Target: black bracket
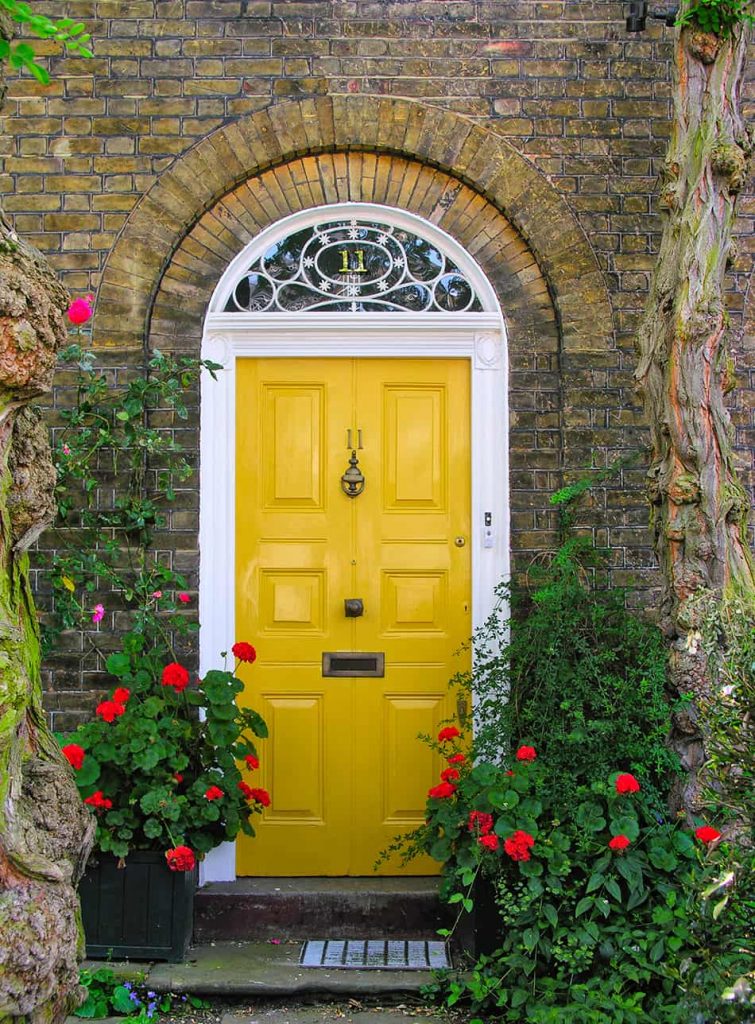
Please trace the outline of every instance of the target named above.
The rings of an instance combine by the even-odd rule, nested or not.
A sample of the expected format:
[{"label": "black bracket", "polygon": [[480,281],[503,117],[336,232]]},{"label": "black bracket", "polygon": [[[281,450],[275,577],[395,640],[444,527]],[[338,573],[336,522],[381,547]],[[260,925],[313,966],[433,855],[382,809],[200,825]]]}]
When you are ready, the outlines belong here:
[{"label": "black bracket", "polygon": [[679,10],[678,6],[667,8],[663,10],[649,10],[648,0],[631,0],[629,15],[626,20],[626,30],[630,33],[637,33],[645,30],[647,18],[663,21],[667,27],[674,27],[678,16]]}]

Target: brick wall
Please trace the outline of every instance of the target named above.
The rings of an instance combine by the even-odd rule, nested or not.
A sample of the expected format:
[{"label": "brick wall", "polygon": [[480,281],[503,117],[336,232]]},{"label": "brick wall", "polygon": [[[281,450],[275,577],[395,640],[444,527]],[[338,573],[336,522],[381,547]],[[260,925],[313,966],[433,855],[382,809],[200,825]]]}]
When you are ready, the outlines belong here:
[{"label": "brick wall", "polygon": [[[93,60],[50,57],[53,84],[45,90],[27,77],[12,81],[0,141],[6,209],[18,229],[48,255],[74,293],[98,289],[105,264],[140,198],[207,134],[286,101],[338,96],[412,101],[464,115],[507,141],[545,177],[580,224],[602,271],[613,307],[611,344],[578,352],[559,351],[552,359],[522,358],[511,388],[541,406],[519,410],[519,441],[512,435],[512,488],[523,496],[515,514],[515,548],[521,565],[552,538],[553,520],[546,498],[564,470],[600,465],[645,443],[645,433],[632,387],[633,339],[659,237],[654,184],[668,137],[670,32],[656,22],[641,36],[625,35],[625,4],[590,0],[478,0],[333,0],[297,3],[226,0],[74,0],[38,5],[47,14],[85,19],[96,41]],[[654,578],[642,489],[644,470],[630,469],[596,493],[583,525],[611,549],[612,581],[652,593]],[[100,665],[83,658],[87,638],[71,637],[65,667],[49,678],[50,706],[62,726],[82,705],[82,671],[87,686],[98,685]],[[742,387],[732,398],[737,437],[750,478],[754,437],[755,355],[744,339],[737,351]],[[189,487],[163,541],[166,555],[188,569],[196,586],[196,486]],[[740,203],[739,254],[731,279],[730,306],[735,321],[743,314],[753,261],[755,198],[745,195]],[[114,376],[134,371],[140,354],[117,347],[102,350]],[[53,403],[68,402],[65,376],[57,384]],[[188,444],[196,445],[196,418],[189,423]],[[542,268],[549,254],[529,249]],[[36,43],[39,52],[56,52],[53,44]],[[755,298],[747,317],[755,323]]]}]

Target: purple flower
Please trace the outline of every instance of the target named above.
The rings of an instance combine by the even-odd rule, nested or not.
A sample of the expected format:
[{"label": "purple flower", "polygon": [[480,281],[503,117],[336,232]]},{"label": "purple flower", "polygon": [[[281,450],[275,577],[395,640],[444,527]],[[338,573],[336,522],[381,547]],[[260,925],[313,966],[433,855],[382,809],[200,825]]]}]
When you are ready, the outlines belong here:
[{"label": "purple flower", "polygon": [[100,604],[95,605],[91,619],[93,623],[99,623],[104,618],[105,612],[104,606]]}]

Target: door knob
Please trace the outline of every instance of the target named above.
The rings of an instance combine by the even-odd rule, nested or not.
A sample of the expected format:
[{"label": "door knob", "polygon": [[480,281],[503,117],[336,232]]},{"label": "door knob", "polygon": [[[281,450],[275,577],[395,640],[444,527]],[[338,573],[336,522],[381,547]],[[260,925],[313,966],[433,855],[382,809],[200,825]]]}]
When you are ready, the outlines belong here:
[{"label": "door knob", "polygon": [[362,599],[354,598],[356,599],[345,599],[344,603],[345,617],[361,617],[364,613],[364,608]]}]

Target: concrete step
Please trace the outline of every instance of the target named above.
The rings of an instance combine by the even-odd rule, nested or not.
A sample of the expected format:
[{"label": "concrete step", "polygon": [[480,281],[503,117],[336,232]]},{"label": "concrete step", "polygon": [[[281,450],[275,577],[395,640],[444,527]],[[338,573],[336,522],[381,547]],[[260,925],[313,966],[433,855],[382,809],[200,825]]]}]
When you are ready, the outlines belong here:
[{"label": "concrete step", "polygon": [[448,925],[448,908],[442,905],[438,896],[439,879],[430,877],[375,878],[247,878],[225,883],[209,883],[197,891],[195,898],[194,942],[229,941],[359,938],[434,938],[436,930]]}]

